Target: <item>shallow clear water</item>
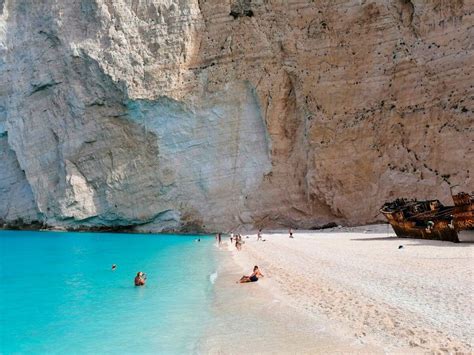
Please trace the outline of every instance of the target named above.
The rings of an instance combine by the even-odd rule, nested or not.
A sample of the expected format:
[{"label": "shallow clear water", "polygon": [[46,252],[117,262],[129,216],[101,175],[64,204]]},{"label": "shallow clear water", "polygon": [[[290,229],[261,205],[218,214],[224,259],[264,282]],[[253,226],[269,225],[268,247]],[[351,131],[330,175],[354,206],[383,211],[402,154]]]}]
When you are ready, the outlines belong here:
[{"label": "shallow clear water", "polygon": [[[210,321],[212,294],[213,286],[211,282],[216,266],[216,258],[211,237],[201,237],[201,242],[195,242],[195,236],[94,233],[72,233],[0,231],[0,352],[5,354],[19,353],[187,353],[195,351],[202,330]],[[145,271],[148,278],[146,287],[134,287],[133,280],[138,271]],[[119,267],[114,271],[110,270],[113,263]]]}]

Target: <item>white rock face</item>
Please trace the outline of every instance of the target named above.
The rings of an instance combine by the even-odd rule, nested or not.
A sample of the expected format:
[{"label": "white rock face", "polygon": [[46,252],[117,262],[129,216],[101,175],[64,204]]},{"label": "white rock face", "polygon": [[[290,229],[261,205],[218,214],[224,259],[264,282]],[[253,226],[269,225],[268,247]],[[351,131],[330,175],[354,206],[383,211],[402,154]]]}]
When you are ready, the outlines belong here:
[{"label": "white rock face", "polygon": [[39,220],[40,216],[36,207],[32,192],[30,186],[27,181],[24,173],[20,168],[16,159],[15,153],[8,148],[7,137],[0,134],[0,173],[0,203],[0,223],[3,221],[17,221],[21,219],[21,223],[30,223]]},{"label": "white rock face", "polygon": [[378,209],[385,200],[397,197],[438,198],[449,203],[449,185],[467,191],[473,190],[474,132],[472,29],[474,5],[466,1],[355,0],[343,2],[326,1],[186,0],[95,0],[61,1],[6,0],[0,3],[0,156],[0,220],[11,221],[15,219],[39,220],[53,226],[80,227],[133,227],[139,230],[229,231],[233,229],[276,226],[311,227],[330,222],[354,224],[376,221]]}]

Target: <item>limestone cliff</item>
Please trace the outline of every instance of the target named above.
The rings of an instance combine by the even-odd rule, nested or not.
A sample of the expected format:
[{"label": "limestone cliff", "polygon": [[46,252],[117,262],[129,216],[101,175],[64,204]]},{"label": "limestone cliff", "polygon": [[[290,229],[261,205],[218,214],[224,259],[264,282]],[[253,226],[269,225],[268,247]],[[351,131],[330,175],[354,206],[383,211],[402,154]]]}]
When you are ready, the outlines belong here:
[{"label": "limestone cliff", "polygon": [[150,0],[2,0],[0,10],[0,221],[40,221],[50,225],[76,228],[117,226],[133,227],[139,230],[225,231],[240,228],[287,226],[310,228],[329,222],[356,224],[377,221],[378,208],[387,200],[397,197],[438,198],[449,203],[449,186],[466,191],[474,191],[474,79],[474,3],[469,1],[417,0]]}]

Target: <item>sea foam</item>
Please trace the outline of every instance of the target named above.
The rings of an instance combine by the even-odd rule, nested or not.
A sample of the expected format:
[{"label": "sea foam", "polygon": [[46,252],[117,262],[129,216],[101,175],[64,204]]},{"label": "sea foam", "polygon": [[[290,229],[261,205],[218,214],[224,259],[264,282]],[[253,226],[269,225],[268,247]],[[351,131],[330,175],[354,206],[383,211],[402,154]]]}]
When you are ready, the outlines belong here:
[{"label": "sea foam", "polygon": [[217,279],[218,275],[217,271],[213,272],[211,275],[210,273],[209,279],[212,284],[216,284],[215,283]]}]

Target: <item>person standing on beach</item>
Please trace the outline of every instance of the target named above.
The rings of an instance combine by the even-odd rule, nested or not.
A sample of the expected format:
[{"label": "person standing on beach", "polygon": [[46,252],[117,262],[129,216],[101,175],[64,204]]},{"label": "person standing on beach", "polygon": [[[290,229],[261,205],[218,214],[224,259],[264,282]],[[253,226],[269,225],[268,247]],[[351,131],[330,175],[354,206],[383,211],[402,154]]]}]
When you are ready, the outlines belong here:
[{"label": "person standing on beach", "polygon": [[217,237],[218,235],[218,245],[221,245],[222,240],[221,233],[218,233]]},{"label": "person standing on beach", "polygon": [[241,246],[242,242],[241,241],[241,236],[239,233],[235,238],[236,241],[235,242],[236,249],[240,251],[241,250]]},{"label": "person standing on beach", "polygon": [[289,230],[289,238],[294,238],[293,235],[291,227]]},{"label": "person standing on beach", "polygon": [[230,235],[230,243],[232,244],[233,243],[233,239],[234,235],[232,232]]},{"label": "person standing on beach", "polygon": [[261,233],[262,229],[259,229],[257,236],[257,241],[262,240],[262,237]]}]

